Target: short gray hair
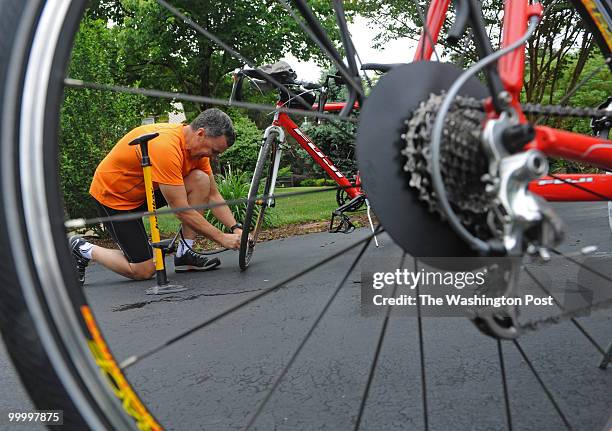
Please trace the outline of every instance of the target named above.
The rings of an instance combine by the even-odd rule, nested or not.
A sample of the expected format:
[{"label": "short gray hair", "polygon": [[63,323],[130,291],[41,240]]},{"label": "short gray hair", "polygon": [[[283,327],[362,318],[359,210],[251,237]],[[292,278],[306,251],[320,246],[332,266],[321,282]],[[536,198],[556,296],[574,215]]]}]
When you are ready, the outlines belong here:
[{"label": "short gray hair", "polygon": [[219,109],[211,108],[202,112],[190,123],[190,127],[195,131],[201,128],[205,129],[207,135],[212,137],[225,136],[227,141],[227,146],[231,147],[235,141],[236,135],[232,121],[228,115]]}]

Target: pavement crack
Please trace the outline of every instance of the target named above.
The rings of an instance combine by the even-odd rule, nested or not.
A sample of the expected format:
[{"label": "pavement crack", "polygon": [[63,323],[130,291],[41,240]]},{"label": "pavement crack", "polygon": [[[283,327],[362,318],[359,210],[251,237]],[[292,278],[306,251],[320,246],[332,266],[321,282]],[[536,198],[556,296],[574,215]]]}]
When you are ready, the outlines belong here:
[{"label": "pavement crack", "polygon": [[112,308],[112,312],[125,311],[142,308],[150,304],[165,302],[179,302],[190,301],[202,297],[210,297],[221,296],[236,295],[264,290],[265,288],[257,288],[259,289],[254,289],[238,291],[218,293],[203,293],[186,296],[179,296],[171,295],[163,297],[159,299],[132,303],[120,305]]}]

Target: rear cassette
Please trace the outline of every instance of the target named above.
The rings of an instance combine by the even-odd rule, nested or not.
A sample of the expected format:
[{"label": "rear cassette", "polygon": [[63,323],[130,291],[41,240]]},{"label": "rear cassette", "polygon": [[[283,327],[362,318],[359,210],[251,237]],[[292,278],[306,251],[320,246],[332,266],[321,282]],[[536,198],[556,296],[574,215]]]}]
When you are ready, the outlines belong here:
[{"label": "rear cassette", "polygon": [[[466,245],[436,211],[435,195],[430,192],[431,185],[422,183],[423,178],[427,182],[427,164],[425,159],[420,159],[421,166],[408,166],[409,173],[405,169],[407,164],[420,162],[408,150],[407,133],[411,132],[410,119],[425,112],[418,107],[426,106],[432,95],[439,95],[446,91],[463,71],[452,64],[432,62],[418,62],[396,67],[382,77],[368,98],[361,112],[356,148],[358,163],[364,188],[376,214],[388,233],[407,253],[420,258],[435,257],[476,256],[475,252]],[[472,147],[478,141],[463,135],[460,140],[467,140],[465,148],[454,152],[453,163],[459,162],[461,167],[453,171],[460,174],[447,183],[460,209],[468,210],[465,214],[473,213],[471,222],[477,231],[483,228],[481,216],[484,212],[483,194],[477,197],[473,186],[480,181],[480,176],[472,173],[473,168],[468,160],[481,151]],[[476,79],[472,79],[463,86],[460,96],[484,100],[488,95],[488,89]],[[466,182],[472,185],[472,197],[465,199],[461,198],[465,189]],[[476,201],[481,208],[477,211],[469,211]],[[472,122],[475,126],[479,121],[474,117]],[[479,262],[473,261],[473,267],[477,267]],[[464,155],[460,155],[463,150],[467,151]]]}]

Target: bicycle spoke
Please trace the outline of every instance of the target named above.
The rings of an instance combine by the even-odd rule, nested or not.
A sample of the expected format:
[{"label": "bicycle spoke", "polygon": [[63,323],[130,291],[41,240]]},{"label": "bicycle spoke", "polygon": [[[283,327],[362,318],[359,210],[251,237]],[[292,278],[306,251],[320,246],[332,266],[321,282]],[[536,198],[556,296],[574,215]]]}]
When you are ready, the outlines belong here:
[{"label": "bicycle spoke", "polygon": [[246,299],[222,312],[187,330],[175,336],[153,348],[139,355],[130,356],[120,363],[120,368],[125,369],[132,366],[146,358],[164,349],[204,328],[230,314],[282,287],[287,284],[324,265],[365,242],[370,241],[375,235],[384,231],[384,228],[378,227],[377,231],[329,256],[322,260],[277,283],[277,284],[251,297]]},{"label": "bicycle spoke", "polygon": [[[377,344],[373,360],[368,374],[368,378],[360,404],[359,410],[354,429],[355,431],[359,430],[369,393],[371,385],[382,349],[384,339],[386,335],[387,328],[391,311],[391,306],[387,305],[383,322]],[[406,254],[405,251],[402,255],[400,262],[400,268],[403,268],[405,261]],[[392,298],[395,298],[397,290],[398,284],[394,282],[394,286],[392,294]]]},{"label": "bicycle spoke", "polygon": [[136,220],[145,217],[155,215],[159,216],[173,214],[190,210],[206,210],[224,206],[233,206],[256,201],[258,200],[277,199],[310,194],[321,193],[329,191],[335,191],[339,189],[345,189],[355,187],[351,186],[323,188],[319,190],[309,190],[284,193],[273,195],[268,195],[256,196],[252,198],[242,198],[230,200],[220,203],[215,203],[184,207],[161,209],[151,212],[147,211],[133,212],[126,214],[119,214],[111,216],[86,219],[70,219],[64,222],[65,229],[76,229],[111,221],[125,221]]},{"label": "bicycle spoke", "polygon": [[[371,80],[367,74],[366,71],[363,71],[363,75],[365,79],[369,89],[372,90],[373,86],[373,84]],[[354,48],[355,54],[357,58],[358,64],[359,62],[360,68],[363,64],[363,63],[360,56],[359,55],[358,51]],[[349,34],[351,37],[353,36]]]},{"label": "bicycle spoke", "polygon": [[555,249],[551,249],[552,252],[579,266],[592,273],[599,276],[600,277],[609,282],[612,283],[612,278],[611,278],[604,274],[583,264],[583,263],[579,262],[571,257],[564,254]]},{"label": "bicycle spoke", "polygon": [[[527,274],[545,294],[552,298],[556,306],[562,311],[566,311],[565,307],[561,305],[554,295],[551,294],[550,290],[545,287],[527,268],[524,269]],[[577,328],[587,339],[602,355],[606,353],[604,350],[577,320],[576,318],[570,318],[571,321]]]},{"label": "bicycle spoke", "polygon": [[342,288],[367,249],[371,242],[372,236],[368,240],[364,245],[350,266],[348,270],[336,287],[333,293],[315,320],[313,324],[295,351],[286,365],[276,377],[273,384],[264,398],[257,407],[254,413],[250,418],[245,428],[245,431],[249,430],[257,420],[267,403],[275,392],[284,377],[295,361],[297,357],[314,332],[314,331],[329,309],[332,303]]},{"label": "bicycle spoke", "polygon": [[300,116],[325,119],[334,122],[342,121],[352,123],[357,123],[359,119],[348,117],[340,117],[336,115],[321,113],[317,111],[273,106],[247,102],[231,101],[212,97],[191,95],[189,94],[131,87],[122,86],[89,82],[69,78],[65,78],[64,83],[67,87],[76,88],[80,88],[109,91],[119,93],[140,95],[157,98],[209,104],[212,105],[242,108],[262,112],[273,112],[277,111]]},{"label": "bicycle spoke", "polygon": [[505,411],[507,423],[507,427],[508,431],[512,431],[513,427],[512,428],[511,412],[509,398],[509,393],[508,389],[507,378],[503,353],[501,340],[497,339],[498,356],[500,364],[500,368],[502,379],[504,398]]},{"label": "bicycle spoke", "polygon": [[333,0],[332,3],[336,15],[336,19],[340,32],[341,38],[346,55],[346,60],[348,64],[350,72],[353,78],[359,79],[359,70],[356,61],[356,50],[349,32],[345,12],[343,5],[343,0]]},{"label": "bicycle spoke", "polygon": [[545,384],[539,374],[535,369],[533,365],[520,345],[517,340],[512,340],[512,341],[518,350],[534,376],[542,388],[549,400],[552,404],[568,430],[572,430],[571,426],[567,419],[561,410],[558,404]]},{"label": "bicycle spoke", "polygon": [[[421,310],[420,299],[420,286],[418,282],[416,285],[417,309],[418,333],[419,344],[420,360],[421,381],[422,395],[424,422],[424,430],[428,431],[429,427],[428,414],[427,389],[426,380],[426,373],[425,362],[424,345],[423,330]],[[418,261],[415,257],[415,273],[418,273]]]},{"label": "bicycle spoke", "polygon": [[343,63],[340,55],[334,47],[320,24],[306,3],[301,0],[294,0],[298,9],[308,24],[308,26],[298,17],[292,7],[284,0],[277,0],[281,4],[294,19],[306,34],[318,45],[321,50],[327,54],[329,58],[335,65],[342,76],[349,85],[362,97],[364,96],[363,90],[359,84],[355,82],[353,77],[350,72]]}]

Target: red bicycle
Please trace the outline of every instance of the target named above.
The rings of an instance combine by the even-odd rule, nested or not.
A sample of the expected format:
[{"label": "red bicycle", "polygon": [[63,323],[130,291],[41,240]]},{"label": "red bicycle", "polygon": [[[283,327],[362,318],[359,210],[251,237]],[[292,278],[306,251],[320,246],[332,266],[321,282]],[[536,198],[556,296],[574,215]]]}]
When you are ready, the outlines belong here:
[{"label": "red bicycle", "polygon": [[[571,98],[546,107],[518,103],[526,67],[523,46],[540,20],[543,8],[526,0],[506,0],[503,27],[500,52],[493,49],[478,0],[459,0],[449,36],[477,43],[477,63],[468,70],[433,60],[378,68],[385,73],[371,92],[364,91],[341,0],[323,2],[239,2],[223,9],[215,5],[200,25],[186,8],[196,3],[156,1],[164,9],[152,15],[154,2],[122,2],[122,9],[146,6],[144,28],[173,28],[176,23],[189,27],[189,53],[171,51],[170,58],[180,58],[213,45],[236,59],[233,65],[255,64],[209,31],[209,24],[223,27],[236,10],[261,12],[232,35],[233,46],[243,48],[254,30],[278,27],[277,15],[285,10],[338,69],[350,93],[345,105],[315,104],[278,86],[285,102],[307,102],[304,114],[350,122],[349,111],[359,105],[360,122],[356,146],[361,181],[337,180],[355,193],[351,200],[366,192],[378,219],[404,252],[392,265],[417,270],[425,259],[438,256],[522,255],[556,252],[590,278],[605,280],[608,296],[592,298],[582,307],[530,313],[518,321],[518,309],[482,307],[474,321],[494,342],[478,335],[460,321],[425,321],[419,307],[416,319],[403,320],[388,306],[382,319],[366,321],[357,316],[356,290],[347,288],[374,235],[368,235],[326,254],[317,251],[314,263],[277,273],[278,261],[269,270],[277,278],[267,285],[249,276],[249,291],[228,289],[237,279],[222,279],[223,271],[208,275],[197,310],[202,321],[194,322],[173,305],[161,325],[180,322],[180,328],[157,331],[148,322],[159,321],[159,309],[139,309],[129,329],[103,331],[105,320],[118,321],[106,292],[84,291],[75,276],[65,230],[99,224],[100,219],[65,219],[58,175],[59,115],[64,89],[106,91],[226,106],[227,100],[163,90],[87,81],[65,76],[73,38],[88,2],[81,0],[6,0],[1,2],[0,99],[0,199],[0,226],[1,260],[0,332],[25,386],[39,410],[62,410],[67,429],[162,429],[161,422],[174,422],[174,428],[309,429],[561,429],[609,429],[609,376],[579,365],[588,362],[590,344],[597,348],[601,370],[612,364],[612,347],[600,346],[597,340],[609,336],[607,317],[588,321],[601,332],[593,337],[575,316],[612,306],[609,275],[555,248],[562,231],[548,200],[610,199],[605,176],[545,176],[548,156],[584,162],[608,169],[612,166],[608,93],[600,97],[601,108],[566,107]],[[612,7],[609,0],[543,1],[557,20],[581,29],[607,72],[612,63]],[[432,0],[415,59],[431,60],[451,1]],[[527,121],[546,114],[591,117],[595,137],[573,133]],[[299,133],[280,108],[268,133],[261,159],[276,157],[284,133]],[[302,291],[295,280],[343,257],[351,259],[333,270],[339,281]],[[343,52],[329,37],[313,4],[331,4]],[[417,11],[422,2],[349,2],[355,4]],[[524,343],[518,336],[559,321],[570,323]],[[259,176],[266,179],[261,208],[273,203],[271,171],[261,167]],[[336,174],[305,138],[300,144]],[[269,112],[275,107],[242,103],[241,108]],[[586,338],[583,346],[570,337],[575,325]],[[526,363],[535,379],[530,386],[519,368]],[[513,297],[515,283],[497,294]],[[552,417],[544,406],[548,399],[559,417]],[[560,285],[556,267],[549,287]],[[113,333],[132,337],[115,343]],[[542,26],[542,33],[556,35],[554,28]],[[534,289],[542,285],[527,271]],[[540,52],[546,65],[551,52]],[[586,225],[579,213],[577,229]],[[176,301],[198,300],[197,294]],[[281,35],[274,42],[291,43]],[[155,48],[144,59],[154,60]],[[130,298],[134,290],[120,289]],[[572,42],[580,50],[581,38]],[[272,296],[284,288],[288,294]]]},{"label": "red bicycle", "polygon": [[[351,233],[355,228],[345,213],[357,211],[366,204],[371,227],[374,231],[369,204],[361,187],[359,174],[355,175],[352,181],[336,167],[331,159],[321,151],[290,117],[288,113],[277,110],[271,125],[265,131],[249,191],[239,255],[239,265],[242,270],[247,268],[251,260],[264,219],[266,209],[275,206],[274,192],[283,149],[286,144],[286,133],[290,135],[337,184],[336,200],[339,207],[332,212],[329,229],[333,233]],[[329,74],[323,84],[297,81],[295,74],[288,64],[281,62],[272,65],[263,66],[259,69],[243,69],[236,73],[231,99],[241,99],[243,79],[247,78],[258,88],[264,87],[275,81],[282,85],[272,87],[278,90],[279,96],[276,106],[282,108],[312,109],[321,112],[342,114],[343,110],[348,111],[346,102],[327,102],[327,91],[333,79],[341,84],[342,78]],[[355,103],[353,108],[357,108],[359,104]],[[335,219],[340,221],[335,225]]]},{"label": "red bicycle", "polygon": [[[536,149],[553,158],[570,160],[606,169],[612,166],[612,158],[611,145],[607,139],[610,127],[609,114],[602,110],[612,110],[612,96],[597,109],[550,109],[531,105],[521,106],[519,102],[524,83],[525,62],[525,49],[517,49],[504,56],[500,57],[497,70],[502,85],[510,98],[512,107],[517,113],[521,124],[527,124],[526,113],[550,114],[589,117],[593,118],[592,126],[596,136],[587,136],[543,126],[535,126],[535,134],[524,137],[532,138],[524,149]],[[572,174],[561,174],[533,180],[528,188],[549,201],[592,201],[609,200],[608,196],[612,187],[612,178],[603,174],[576,175]],[[592,29],[597,42],[610,66],[610,50],[612,46],[612,31],[610,27],[611,7],[610,3],[586,0],[573,2],[588,27]],[[542,4],[538,3],[531,5],[526,1],[505,2],[501,49],[511,46],[521,38],[527,30],[528,20],[533,17],[541,17],[544,11]],[[430,60],[434,52],[433,45],[438,39],[450,5],[450,0],[434,0],[430,6],[427,21],[427,30],[419,42],[414,61]],[[458,2],[464,13],[458,18],[459,26],[467,24],[467,20],[477,19],[476,11],[466,2]],[[487,112],[491,118],[498,117],[499,99],[496,104],[487,105]],[[484,50],[487,42],[479,30],[480,42]],[[579,186],[588,184],[588,188]]]}]

